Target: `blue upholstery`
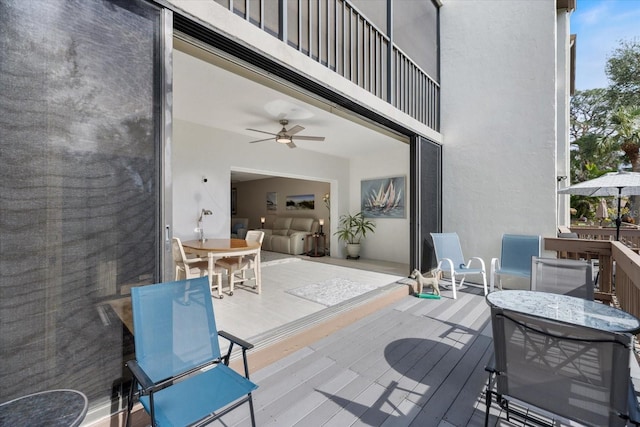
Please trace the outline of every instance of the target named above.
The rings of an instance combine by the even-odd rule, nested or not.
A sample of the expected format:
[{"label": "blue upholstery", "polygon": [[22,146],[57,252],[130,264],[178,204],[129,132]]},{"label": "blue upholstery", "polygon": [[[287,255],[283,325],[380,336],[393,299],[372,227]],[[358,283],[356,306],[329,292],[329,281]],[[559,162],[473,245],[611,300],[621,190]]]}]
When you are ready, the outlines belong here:
[{"label": "blue upholstery", "polygon": [[[132,388],[130,403],[131,408],[133,394],[137,393],[146,411],[155,415],[152,425],[165,426],[182,426],[206,419],[215,419],[222,414],[210,415],[231,403],[249,401],[252,421],[254,417],[251,393],[258,386],[249,380],[244,351],[252,346],[231,336],[232,344],[226,357],[221,356],[208,279],[204,277],[190,280],[135,287],[131,290],[136,360],[127,363],[136,379]],[[245,377],[226,366],[233,343],[242,345],[245,364]],[[165,388],[159,385],[163,380],[181,377],[186,378]],[[185,376],[185,372],[204,367],[197,375]],[[230,335],[219,332],[226,337]]]},{"label": "blue upholstery", "polygon": [[457,233],[430,233],[432,238],[437,261],[437,267],[435,271],[435,277],[439,277],[441,272],[449,273],[452,283],[453,299],[457,298],[455,278],[461,276],[460,286],[462,285],[467,275],[480,275],[482,278],[485,296],[487,294],[486,271],[484,261],[478,257],[473,257],[465,261]]},{"label": "blue upholstery", "polygon": [[515,277],[527,278],[531,278],[531,261],[534,256],[539,257],[541,253],[541,237],[534,235],[522,235],[504,234],[502,240],[501,259],[493,258],[491,262],[490,279],[490,290],[493,291],[496,283],[500,289],[502,288],[500,278],[503,274]]}]

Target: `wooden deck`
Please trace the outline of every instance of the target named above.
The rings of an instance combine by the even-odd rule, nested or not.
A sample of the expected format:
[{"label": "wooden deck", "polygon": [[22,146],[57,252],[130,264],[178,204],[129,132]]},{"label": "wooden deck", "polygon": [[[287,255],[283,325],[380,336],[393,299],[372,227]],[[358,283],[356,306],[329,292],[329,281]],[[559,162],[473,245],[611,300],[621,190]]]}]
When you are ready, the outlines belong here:
[{"label": "wooden deck", "polygon": [[[450,299],[450,291],[443,291],[443,298],[439,300],[423,299],[407,296],[253,373],[251,377],[260,387],[254,394],[257,426],[347,426],[356,425],[379,426],[478,426],[484,423],[484,388],[487,378],[484,368],[492,353],[490,314],[481,289],[470,286],[458,293],[458,300]],[[250,426],[247,406],[230,413],[221,422],[212,425]],[[492,416],[492,425],[512,425],[497,420]]]}]

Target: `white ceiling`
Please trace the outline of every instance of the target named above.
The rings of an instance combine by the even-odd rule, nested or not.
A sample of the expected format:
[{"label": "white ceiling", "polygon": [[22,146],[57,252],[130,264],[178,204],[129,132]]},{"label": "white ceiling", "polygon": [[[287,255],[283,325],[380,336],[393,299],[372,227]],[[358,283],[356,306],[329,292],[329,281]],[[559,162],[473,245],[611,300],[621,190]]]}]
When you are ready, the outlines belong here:
[{"label": "white ceiling", "polygon": [[[197,53],[198,57],[174,49],[173,65],[174,69],[173,113],[175,118],[235,133],[242,142],[246,141],[247,148],[251,147],[250,141],[269,137],[269,135],[248,130],[249,127],[277,134],[281,127],[278,121],[283,118],[289,120],[288,129],[298,124],[306,128],[298,135],[325,136],[325,141],[306,141],[293,139],[297,148],[336,156],[349,158],[361,155],[365,150],[369,152],[387,150],[400,142],[383,130],[379,131],[347,119],[329,111],[330,107],[323,103],[311,99],[315,106],[300,99],[310,99],[288,88],[244,70],[244,74],[250,75],[252,79],[237,74],[239,67],[230,72],[210,62],[221,60],[194,48],[187,48],[192,53]],[[280,90],[257,83],[254,79],[260,79]],[[277,144],[274,139],[256,144]],[[282,151],[291,150],[288,146],[282,144]]]}]

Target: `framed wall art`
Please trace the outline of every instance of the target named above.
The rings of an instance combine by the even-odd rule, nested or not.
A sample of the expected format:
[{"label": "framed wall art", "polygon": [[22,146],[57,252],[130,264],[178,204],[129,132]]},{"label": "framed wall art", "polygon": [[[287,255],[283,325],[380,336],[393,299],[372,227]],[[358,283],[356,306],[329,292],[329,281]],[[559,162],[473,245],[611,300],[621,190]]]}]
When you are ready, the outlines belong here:
[{"label": "framed wall art", "polygon": [[306,194],[304,195],[300,195],[286,196],[286,210],[311,210],[315,209],[315,194]]},{"label": "framed wall art", "polygon": [[393,177],[369,179],[361,181],[361,210],[366,218],[406,218],[406,176],[393,176]]},{"label": "framed wall art", "polygon": [[277,192],[267,192],[266,194],[266,198],[267,210],[270,211],[276,211],[277,209]]}]

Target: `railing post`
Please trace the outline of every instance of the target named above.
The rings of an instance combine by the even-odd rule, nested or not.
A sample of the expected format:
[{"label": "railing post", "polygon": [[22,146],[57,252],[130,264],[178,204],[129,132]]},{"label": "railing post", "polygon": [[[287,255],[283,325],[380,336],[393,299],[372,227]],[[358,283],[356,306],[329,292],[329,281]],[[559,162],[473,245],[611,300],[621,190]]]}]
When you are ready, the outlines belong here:
[{"label": "railing post", "polygon": [[288,43],[288,39],[287,22],[288,22],[287,13],[286,0],[278,0],[278,4],[279,12],[278,14],[279,18],[279,39],[285,43]]},{"label": "railing post", "polygon": [[392,82],[395,81],[394,77],[394,66],[393,43],[393,0],[387,0],[387,35],[389,39],[387,47],[387,88],[386,101],[392,105],[394,105],[395,91]]}]

